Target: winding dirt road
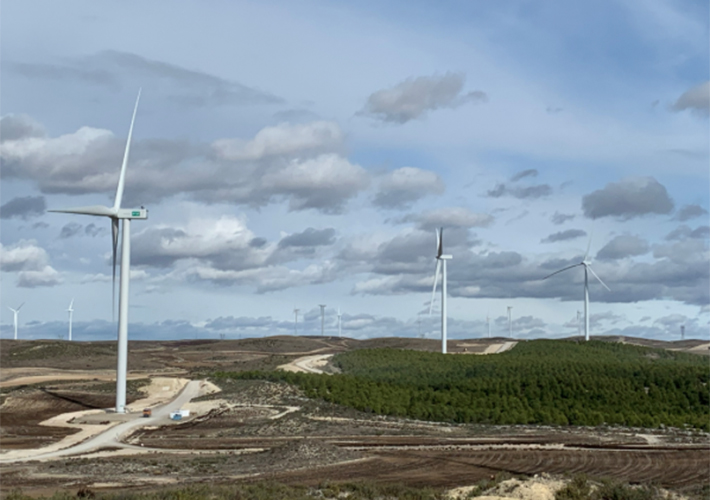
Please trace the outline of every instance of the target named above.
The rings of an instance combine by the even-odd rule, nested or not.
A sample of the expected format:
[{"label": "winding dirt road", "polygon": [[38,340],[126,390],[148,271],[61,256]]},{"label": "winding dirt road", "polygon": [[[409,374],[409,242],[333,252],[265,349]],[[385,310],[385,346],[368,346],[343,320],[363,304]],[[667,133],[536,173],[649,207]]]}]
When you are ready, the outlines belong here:
[{"label": "winding dirt road", "polygon": [[152,409],[152,416],[147,418],[142,417],[142,414],[136,413],[134,417],[127,421],[117,424],[94,436],[77,444],[61,449],[47,452],[41,449],[25,450],[14,450],[7,453],[0,459],[0,463],[12,463],[33,460],[49,460],[74,455],[89,453],[103,448],[116,447],[121,448],[134,446],[125,444],[120,440],[126,435],[137,428],[153,425],[158,425],[168,417],[170,412],[180,408],[200,394],[203,381],[190,381],[175,398],[168,402]]}]

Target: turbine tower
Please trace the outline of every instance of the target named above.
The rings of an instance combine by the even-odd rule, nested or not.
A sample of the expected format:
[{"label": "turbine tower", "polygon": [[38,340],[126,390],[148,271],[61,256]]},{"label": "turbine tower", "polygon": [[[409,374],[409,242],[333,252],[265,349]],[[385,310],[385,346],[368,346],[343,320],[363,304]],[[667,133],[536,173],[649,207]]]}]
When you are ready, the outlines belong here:
[{"label": "turbine tower", "polygon": [[512,310],[513,306],[507,306],[508,319],[509,327],[509,338],[512,338]]},{"label": "turbine tower", "polygon": [[440,272],[441,270],[442,278],[441,322],[441,328],[442,350],[443,355],[447,353],[447,261],[452,259],[452,255],[447,255],[443,254],[443,227],[436,231],[437,245],[437,253],[436,257],[437,261],[435,274],[435,278],[432,293],[432,298],[430,304],[429,314],[431,317],[433,307],[436,289]]},{"label": "turbine tower", "polygon": [[296,336],[298,332],[297,328],[298,316],[300,309],[295,308],[294,311],[295,316],[294,327],[295,334]]},{"label": "turbine tower", "polygon": [[550,277],[576,267],[581,266],[584,268],[584,325],[585,341],[589,341],[589,294],[588,273],[591,273],[607,290],[611,291],[609,288],[594,271],[591,267],[591,259],[589,259],[589,251],[591,244],[591,236],[590,238],[586,252],[582,262],[561,269],[541,279],[545,280]]},{"label": "turbine tower", "polygon": [[486,321],[487,319],[487,332],[488,338],[491,338],[491,333],[490,318],[489,313],[488,311]]},{"label": "turbine tower", "polygon": [[20,306],[15,309],[8,307],[13,313],[14,323],[14,340],[18,340],[18,318],[19,312],[23,305],[24,305],[24,301]]},{"label": "turbine tower", "polygon": [[342,333],[341,312],[340,307],[338,307],[337,315],[338,325],[338,337],[340,338],[342,337]]},{"label": "turbine tower", "polygon": [[324,312],[326,305],[321,304],[319,306],[321,310],[321,335],[324,336]]},{"label": "turbine tower", "polygon": [[121,204],[124,190],[126,173],[134,124],[141,92],[139,91],[132,117],[120,172],[114,204],[111,208],[97,205],[55,210],[49,212],[67,213],[107,217],[111,219],[113,251],[113,304],[115,308],[115,291],[116,267],[119,233],[119,222],[123,220],[123,228],[121,242],[121,251],[118,332],[118,345],[116,387],[116,403],[115,412],[120,413],[126,413],[126,395],[127,359],[128,335],[128,309],[130,270],[130,223],[132,219],[145,220],[148,216],[147,210],[142,207],[138,209],[122,209]]},{"label": "turbine tower", "polygon": [[74,312],[73,305],[74,299],[73,297],[67,310],[67,311],[69,315],[69,324],[68,337],[68,341],[72,341],[72,328],[73,312]]},{"label": "turbine tower", "polygon": [[578,336],[580,336],[581,338],[582,333],[581,312],[579,311],[577,311],[577,316]]}]

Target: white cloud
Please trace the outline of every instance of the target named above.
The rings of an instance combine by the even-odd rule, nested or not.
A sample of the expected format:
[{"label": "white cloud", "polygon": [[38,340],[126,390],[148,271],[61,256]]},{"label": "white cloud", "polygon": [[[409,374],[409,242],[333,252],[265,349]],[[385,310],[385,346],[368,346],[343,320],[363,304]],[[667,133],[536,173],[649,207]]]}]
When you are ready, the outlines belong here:
[{"label": "white cloud", "polygon": [[257,160],[275,156],[296,155],[313,152],[332,152],[340,150],[343,145],[344,136],[339,126],[333,122],[318,121],[313,123],[291,125],[285,123],[260,130],[252,140],[246,141],[238,139],[223,139],[215,141],[212,146],[219,157],[232,161]]},{"label": "white cloud", "polygon": [[42,248],[38,246],[36,241],[32,240],[21,240],[15,244],[10,246],[0,244],[0,269],[6,272],[17,272],[17,287],[30,287],[53,286],[58,284],[62,281],[59,273],[49,265],[49,258],[46,251]]},{"label": "white cloud", "polygon": [[427,195],[439,195],[443,193],[445,188],[442,180],[436,173],[413,167],[402,167],[386,175],[380,180],[378,190],[372,202],[376,205],[385,208],[406,208],[416,201]]}]

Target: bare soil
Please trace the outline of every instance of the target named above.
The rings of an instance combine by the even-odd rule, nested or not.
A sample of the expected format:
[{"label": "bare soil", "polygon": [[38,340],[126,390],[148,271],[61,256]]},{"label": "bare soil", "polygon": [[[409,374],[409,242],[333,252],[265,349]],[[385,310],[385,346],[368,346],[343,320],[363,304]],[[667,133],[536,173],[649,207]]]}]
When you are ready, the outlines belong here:
[{"label": "bare soil", "polygon": [[[289,484],[316,485],[324,481],[369,480],[448,488],[467,486],[502,472],[525,476],[547,473],[558,476],[584,473],[593,477],[609,477],[633,483],[652,483],[682,491],[710,485],[710,436],[692,430],[456,425],[376,416],[306,398],[292,386],[261,381],[220,381],[221,392],[201,398],[192,405],[214,401],[209,412],[184,423],[141,429],[127,438],[128,448],[68,459],[0,464],[0,496],[20,486],[26,493],[45,493],[57,490],[74,491],[85,485],[96,491],[153,489],[202,482],[225,483],[273,480]],[[0,341],[3,383],[21,379],[40,367],[55,370],[57,378],[74,368],[71,357],[84,369],[84,357],[92,358],[85,380],[68,380],[24,386],[11,384],[2,388],[0,412],[0,445],[3,450],[43,447],[62,438],[73,429],[38,425],[43,421],[59,414],[114,405],[114,381],[92,380],[91,373],[105,373],[115,362],[107,343],[78,343],[67,348],[59,341],[4,341]],[[321,337],[275,337],[265,339],[131,343],[131,374],[159,376],[174,373],[186,378],[216,366],[239,370],[279,366],[304,356],[331,354],[348,349],[383,346],[438,351],[439,342],[420,339],[377,339],[366,341]],[[484,353],[507,339],[480,339],[450,342],[450,352]],[[145,397],[142,379],[129,384],[129,402]],[[694,351],[701,343],[668,343],[667,348]],[[5,371],[6,360],[14,370]]]}]

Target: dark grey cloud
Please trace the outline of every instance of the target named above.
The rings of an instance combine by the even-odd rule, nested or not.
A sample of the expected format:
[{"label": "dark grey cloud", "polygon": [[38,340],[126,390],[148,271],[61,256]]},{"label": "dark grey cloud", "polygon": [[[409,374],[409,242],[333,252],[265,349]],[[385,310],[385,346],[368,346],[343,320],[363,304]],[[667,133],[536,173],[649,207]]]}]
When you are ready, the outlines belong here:
[{"label": "dark grey cloud", "polygon": [[665,238],[667,241],[691,239],[706,239],[710,237],[710,226],[705,225],[699,226],[694,229],[692,229],[686,225],[682,225],[669,233]]},{"label": "dark grey cloud", "polygon": [[42,125],[33,120],[31,117],[21,114],[17,115],[12,114],[0,117],[0,142],[15,140],[32,137],[41,137],[45,136],[45,131]]},{"label": "dark grey cloud", "polygon": [[388,89],[379,90],[370,95],[364,107],[358,114],[370,116],[385,122],[402,124],[424,116],[430,111],[443,108],[456,108],[467,103],[487,102],[487,94],[481,91],[473,91],[462,94],[465,76],[459,73],[447,73],[442,76],[425,76],[414,78],[410,78]]},{"label": "dark grey cloud", "polygon": [[500,183],[493,189],[487,191],[487,197],[498,198],[507,196],[511,196],[520,199],[535,199],[551,195],[552,193],[552,187],[547,184],[538,185],[523,187],[518,186],[512,187],[502,183]]},{"label": "dark grey cloud", "polygon": [[515,182],[526,177],[535,177],[538,175],[538,171],[535,169],[527,169],[522,171],[521,171],[512,176],[510,180],[511,182]]},{"label": "dark grey cloud", "polygon": [[381,179],[373,201],[376,206],[389,209],[402,209],[410,207],[413,203],[428,195],[438,195],[443,193],[445,189],[444,184],[440,177],[433,172],[412,167],[403,167],[388,174]]},{"label": "dark grey cloud", "polygon": [[80,233],[83,228],[82,225],[74,222],[70,222],[63,226],[58,237],[63,238],[69,238],[75,236]]},{"label": "dark grey cloud", "polygon": [[576,216],[572,214],[564,214],[557,212],[556,212],[551,216],[550,220],[556,225],[560,225],[568,221],[569,221],[573,220]]},{"label": "dark grey cloud", "polygon": [[560,241],[564,241],[578,238],[587,235],[587,231],[576,229],[570,229],[563,231],[554,233],[541,240],[542,243],[551,243]]},{"label": "dark grey cloud", "polygon": [[261,237],[255,237],[249,242],[249,246],[255,248],[263,248],[268,242],[265,238]]},{"label": "dark grey cloud", "polygon": [[594,219],[605,217],[617,217],[624,220],[651,214],[667,214],[673,211],[674,204],[669,196],[665,187],[652,177],[635,177],[623,179],[616,183],[609,183],[602,189],[593,192],[583,197],[582,205],[584,216]]},{"label": "dark grey cloud", "polygon": [[[599,253],[601,258],[594,265],[595,270],[610,288],[610,293],[593,279],[591,286],[592,302],[627,303],[649,300],[674,300],[688,304],[701,305],[710,303],[710,254],[704,246],[704,240],[690,239],[666,245],[655,246],[652,257],[641,262],[633,260],[633,255],[648,254],[648,243],[625,237],[613,242]],[[445,252],[454,255],[449,265],[449,293],[453,296],[475,298],[559,298],[566,301],[582,301],[583,268],[570,270],[546,280],[541,279],[557,270],[581,262],[582,255],[540,261],[523,257],[520,253],[511,251],[476,251],[467,232],[461,229],[445,233]],[[336,258],[340,272],[361,273],[367,276],[359,281],[353,289],[353,293],[372,295],[394,295],[412,293],[430,293],[434,267],[433,255],[435,244],[433,234],[410,230],[372,248],[351,240]],[[628,255],[632,260],[617,260]]]},{"label": "dark grey cloud", "polygon": [[7,63],[10,70],[28,78],[47,80],[68,80],[106,87],[112,90],[119,90],[125,85],[141,82],[140,86],[144,86],[154,88],[174,102],[188,106],[214,106],[282,103],[283,99],[267,92],[203,72],[189,69],[176,65],[146,58],[137,54],[109,50],[100,52],[83,58],[71,59],[52,64],[36,63]]},{"label": "dark grey cloud", "polygon": [[275,326],[282,326],[282,322],[276,322],[270,317],[260,317],[256,318],[250,317],[240,317],[236,318],[232,316],[220,317],[209,321],[205,324],[204,328],[211,330],[224,331],[224,330],[231,331],[237,330],[258,328],[261,329],[265,327],[272,328]]},{"label": "dark grey cloud", "polygon": [[710,81],[706,81],[688,90],[681,95],[672,106],[673,111],[680,111],[689,109],[703,115],[707,116],[710,112]]},{"label": "dark grey cloud", "polygon": [[332,245],[335,241],[335,230],[332,228],[320,229],[308,228],[302,232],[292,234],[281,239],[278,244],[279,248],[300,247],[315,247]]},{"label": "dark grey cloud", "polygon": [[648,253],[650,249],[648,242],[639,236],[625,234],[617,236],[603,247],[596,255],[597,260],[616,260],[634,256],[642,255]]},{"label": "dark grey cloud", "polygon": [[687,205],[678,210],[673,220],[677,220],[681,222],[684,222],[688,220],[708,214],[708,211],[696,204],[690,204],[692,205]]},{"label": "dark grey cloud", "polygon": [[27,196],[25,197],[17,197],[0,206],[0,218],[4,219],[17,218],[25,220],[42,215],[46,209],[46,204],[44,196]]},{"label": "dark grey cloud", "polygon": [[84,234],[93,237],[103,235],[108,233],[108,227],[102,227],[98,226],[93,223],[91,223],[84,227]]}]

